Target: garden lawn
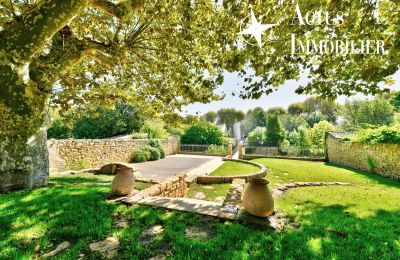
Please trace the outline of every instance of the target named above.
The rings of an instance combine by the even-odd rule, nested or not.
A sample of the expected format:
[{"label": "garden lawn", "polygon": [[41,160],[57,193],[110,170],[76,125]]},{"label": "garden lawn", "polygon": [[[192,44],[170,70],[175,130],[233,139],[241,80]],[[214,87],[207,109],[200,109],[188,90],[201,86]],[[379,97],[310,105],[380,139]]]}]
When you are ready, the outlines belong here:
[{"label": "garden lawn", "polygon": [[[334,186],[299,188],[290,190],[283,196],[276,199],[276,211],[288,213],[290,218],[301,224],[299,229],[288,228],[281,233],[256,226],[246,226],[233,222],[223,221],[198,215],[140,206],[127,207],[106,202],[103,195],[111,190],[100,179],[71,177],[65,178],[52,178],[53,185],[43,188],[0,195],[0,259],[31,258],[48,251],[59,243],[67,240],[74,244],[71,249],[59,255],[58,259],[76,259],[82,252],[86,258],[92,259],[99,258],[88,251],[88,244],[95,240],[101,240],[114,234],[119,237],[121,244],[118,254],[118,259],[145,259],[155,255],[160,250],[169,251],[172,258],[183,259],[241,259],[254,258],[265,259],[364,259],[368,258],[385,259],[400,259],[400,183],[377,176],[318,162],[307,162],[273,159],[259,159],[255,161],[265,164],[272,173],[268,177],[273,185],[290,181],[339,181],[352,183],[352,186]],[[166,230],[153,243],[146,247],[140,244],[138,237],[143,230],[156,224],[162,225]],[[185,238],[185,229],[190,226],[205,226],[215,231],[215,236],[205,240],[192,240]],[[125,217],[130,223],[130,227],[119,229],[112,226],[113,217]]]},{"label": "garden lawn", "polygon": [[210,176],[231,176],[249,174],[256,173],[259,169],[259,168],[253,165],[245,163],[230,161],[225,161],[220,167],[210,174]]}]

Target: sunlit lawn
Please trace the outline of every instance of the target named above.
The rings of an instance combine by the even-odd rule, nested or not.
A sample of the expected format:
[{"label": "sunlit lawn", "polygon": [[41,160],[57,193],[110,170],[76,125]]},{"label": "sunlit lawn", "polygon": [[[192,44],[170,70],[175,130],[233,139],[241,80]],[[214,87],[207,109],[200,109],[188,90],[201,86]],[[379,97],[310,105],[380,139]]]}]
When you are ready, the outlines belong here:
[{"label": "sunlit lawn", "polygon": [[[312,258],[325,259],[400,259],[400,184],[394,181],[363,173],[318,162],[307,162],[273,159],[259,159],[255,161],[265,164],[269,169],[269,178],[272,186],[291,181],[335,181],[348,182],[355,185],[341,187],[333,186],[292,189],[276,200],[276,211],[289,213],[290,218],[302,224],[299,229],[289,228],[281,233],[255,226],[244,226],[240,224],[212,219],[197,215],[138,206],[128,208],[124,206],[106,202],[103,195],[110,191],[106,180],[99,178],[83,177],[54,178],[50,180],[56,184],[43,188],[0,195],[0,259],[32,258],[50,250],[45,248],[51,243],[53,247],[66,240],[73,244],[71,249],[59,255],[59,259],[76,259],[82,252],[86,258],[94,259],[98,257],[88,252],[88,244],[96,240],[101,240],[114,234],[119,237],[121,243],[118,259],[145,259],[153,256],[159,248],[168,248],[175,259],[244,259],[248,258],[271,259],[308,259]],[[216,231],[215,237],[204,241],[186,239],[184,235],[186,226],[196,226],[205,224]],[[141,245],[137,238],[142,230],[155,224],[162,224],[166,231],[147,247]],[[127,228],[119,229],[112,226],[113,217],[118,213],[127,218],[131,225]]]}]

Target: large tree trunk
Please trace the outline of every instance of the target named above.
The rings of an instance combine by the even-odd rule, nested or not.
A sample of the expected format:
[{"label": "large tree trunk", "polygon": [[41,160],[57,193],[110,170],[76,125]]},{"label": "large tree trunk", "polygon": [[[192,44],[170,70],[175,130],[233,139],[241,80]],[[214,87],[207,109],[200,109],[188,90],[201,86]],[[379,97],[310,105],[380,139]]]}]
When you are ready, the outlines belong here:
[{"label": "large tree trunk", "polygon": [[48,180],[48,152],[46,142],[47,137],[46,134],[47,104],[49,94],[39,88],[36,83],[29,79],[29,70],[27,65],[21,66],[12,65],[12,66],[4,65],[0,67],[0,182],[0,192],[17,189],[30,188],[46,185]]}]

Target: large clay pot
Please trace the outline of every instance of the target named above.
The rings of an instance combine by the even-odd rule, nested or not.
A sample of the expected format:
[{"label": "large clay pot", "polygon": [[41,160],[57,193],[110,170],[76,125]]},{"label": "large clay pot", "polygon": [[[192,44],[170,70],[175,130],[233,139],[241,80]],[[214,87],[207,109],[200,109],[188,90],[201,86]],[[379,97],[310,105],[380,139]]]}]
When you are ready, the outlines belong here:
[{"label": "large clay pot", "polygon": [[133,169],[129,167],[124,166],[118,169],[117,168],[117,173],[112,182],[112,193],[116,195],[127,195],[131,193],[133,191],[135,182],[135,178],[133,174]]},{"label": "large clay pot", "polygon": [[271,193],[267,185],[269,182],[264,179],[251,179],[243,195],[243,206],[247,212],[255,216],[260,217],[265,217],[269,216],[273,213],[274,207],[274,201]]}]

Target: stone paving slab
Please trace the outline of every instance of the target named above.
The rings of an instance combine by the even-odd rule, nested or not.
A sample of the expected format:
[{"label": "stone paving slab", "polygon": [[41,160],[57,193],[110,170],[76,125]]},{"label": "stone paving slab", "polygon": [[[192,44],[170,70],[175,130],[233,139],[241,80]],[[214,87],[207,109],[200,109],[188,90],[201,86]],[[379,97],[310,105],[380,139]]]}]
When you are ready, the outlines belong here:
[{"label": "stone paving slab", "polygon": [[178,198],[156,197],[149,197],[139,201],[139,204],[144,205],[160,207],[173,210],[178,210],[188,212],[200,214],[217,217],[222,207],[222,203],[213,202],[201,200],[186,198]]},{"label": "stone paving slab", "polygon": [[143,163],[131,164],[134,169],[136,170],[135,175],[138,179],[155,182],[160,182],[164,181],[168,178],[180,173],[187,173],[188,176],[194,174],[195,170],[200,168],[204,169],[206,164],[212,164],[217,161],[222,161],[220,157],[204,156],[182,155],[177,155],[169,156],[164,159],[159,160],[155,161],[151,161]]}]

